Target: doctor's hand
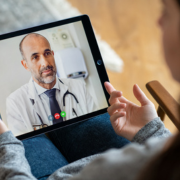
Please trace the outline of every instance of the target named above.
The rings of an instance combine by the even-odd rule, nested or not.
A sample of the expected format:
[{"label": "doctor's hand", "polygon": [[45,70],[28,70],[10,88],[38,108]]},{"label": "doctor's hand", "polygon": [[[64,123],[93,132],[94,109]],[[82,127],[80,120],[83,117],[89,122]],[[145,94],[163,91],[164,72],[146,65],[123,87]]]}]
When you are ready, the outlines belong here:
[{"label": "doctor's hand", "polygon": [[7,127],[1,119],[0,120],[0,135],[9,130],[8,129]]},{"label": "doctor's hand", "polygon": [[150,101],[139,87],[138,85],[134,85],[133,87],[133,91],[134,95],[139,102],[140,102],[141,106],[139,106],[133,103],[122,96],[122,92],[118,91],[116,91],[112,85],[108,82],[105,82],[105,87],[110,96],[109,102],[111,106],[108,108],[108,112],[110,116],[110,120],[114,130],[115,131],[117,135],[122,136],[126,138],[131,141],[138,131],[148,123],[155,118],[158,117],[154,104]]}]

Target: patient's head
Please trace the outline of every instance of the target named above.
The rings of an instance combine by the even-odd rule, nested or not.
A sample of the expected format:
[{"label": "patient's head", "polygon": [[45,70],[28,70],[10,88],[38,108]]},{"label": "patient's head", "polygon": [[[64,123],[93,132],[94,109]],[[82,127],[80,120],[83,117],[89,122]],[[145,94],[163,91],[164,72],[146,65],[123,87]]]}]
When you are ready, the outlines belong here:
[{"label": "patient's head", "polygon": [[162,0],[163,4],[163,11],[161,16],[159,20],[159,23],[161,27],[163,35],[163,45],[164,49],[165,59],[170,69],[171,73],[174,78],[175,79],[180,82],[180,0]]},{"label": "patient's head", "polygon": [[37,82],[39,85],[43,86],[43,84],[49,84],[54,83],[56,76],[56,69],[54,57],[54,53],[51,49],[50,45],[47,39],[41,35],[34,33],[32,33],[25,36],[20,43],[20,49],[23,59],[21,62],[25,69],[31,72],[32,77],[36,83]]},{"label": "patient's head", "polygon": [[[163,42],[165,57],[167,63],[174,78],[180,82],[180,0],[162,0],[163,2],[164,9],[160,19],[159,18],[159,23],[162,29],[163,35]],[[145,180],[143,179],[150,180],[157,180],[161,179],[166,180],[179,180],[180,178],[180,134],[178,131],[178,134],[169,141],[164,148],[162,152],[153,158],[152,159],[149,163],[142,171],[142,173],[138,179],[139,180]]]}]

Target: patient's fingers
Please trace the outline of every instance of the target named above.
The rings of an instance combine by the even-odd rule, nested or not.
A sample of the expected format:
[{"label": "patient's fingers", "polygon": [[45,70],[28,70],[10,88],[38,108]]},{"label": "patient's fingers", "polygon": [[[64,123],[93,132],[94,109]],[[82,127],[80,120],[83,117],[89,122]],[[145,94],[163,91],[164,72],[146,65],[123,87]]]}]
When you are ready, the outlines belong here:
[{"label": "patient's fingers", "polygon": [[120,102],[125,103],[130,102],[123,96],[122,96],[118,98]]},{"label": "patient's fingers", "polygon": [[107,110],[110,116],[112,115],[117,111],[124,109],[126,106],[126,104],[124,103],[116,103],[112,105],[107,109]]},{"label": "patient's fingers", "polygon": [[118,97],[119,99],[122,95],[122,92],[118,91],[113,91],[110,96],[109,101],[109,102],[111,105],[117,102],[119,102],[119,101]]},{"label": "patient's fingers", "polygon": [[119,119],[117,118],[123,117],[127,114],[126,113],[125,111],[122,111],[114,113],[111,117],[110,115],[110,119],[111,123],[113,123],[117,120]]},{"label": "patient's fingers", "polygon": [[116,90],[109,82],[105,82],[104,84],[107,91],[110,95],[109,103],[112,105],[114,103],[118,102],[118,99],[115,98],[119,98],[119,101],[126,103],[128,100],[122,96],[122,92],[120,91],[116,91]]},{"label": "patient's fingers", "polygon": [[106,82],[104,84],[106,89],[109,94],[111,94],[114,90],[115,92],[115,88],[110,84],[112,83]]}]

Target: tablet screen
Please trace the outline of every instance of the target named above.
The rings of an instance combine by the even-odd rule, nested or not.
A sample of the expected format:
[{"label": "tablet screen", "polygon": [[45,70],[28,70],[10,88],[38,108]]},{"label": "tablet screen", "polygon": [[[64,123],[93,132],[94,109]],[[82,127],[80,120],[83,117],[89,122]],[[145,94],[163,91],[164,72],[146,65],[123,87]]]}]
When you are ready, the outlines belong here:
[{"label": "tablet screen", "polygon": [[101,81],[97,69],[87,38],[82,21],[74,22],[28,33],[5,39],[0,41],[0,50],[1,54],[0,67],[1,74],[0,79],[1,94],[0,92],[0,112],[3,120],[16,137],[27,133],[41,130],[54,125],[63,124],[63,123],[103,109],[108,107],[108,105]]}]

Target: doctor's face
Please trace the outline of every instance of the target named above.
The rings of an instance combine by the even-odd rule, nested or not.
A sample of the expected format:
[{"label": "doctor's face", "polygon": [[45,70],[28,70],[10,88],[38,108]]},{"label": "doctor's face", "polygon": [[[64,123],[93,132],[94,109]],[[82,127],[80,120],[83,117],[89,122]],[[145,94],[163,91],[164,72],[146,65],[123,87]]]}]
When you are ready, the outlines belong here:
[{"label": "doctor's face", "polygon": [[56,69],[54,57],[54,52],[52,51],[49,43],[43,36],[35,34],[30,34],[23,40],[22,45],[22,49],[24,58],[21,62],[25,68],[26,69],[31,72],[32,77],[38,84],[43,86],[43,84],[49,84],[54,82],[56,77]]}]

